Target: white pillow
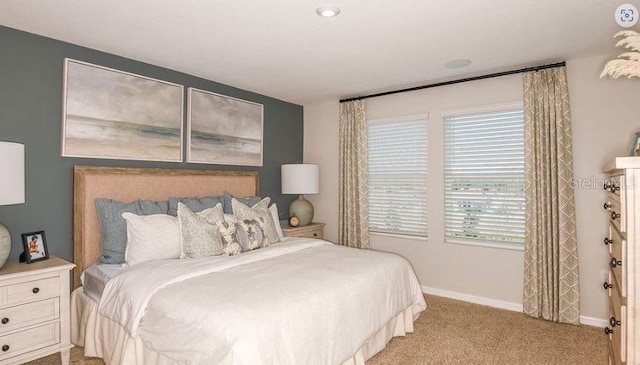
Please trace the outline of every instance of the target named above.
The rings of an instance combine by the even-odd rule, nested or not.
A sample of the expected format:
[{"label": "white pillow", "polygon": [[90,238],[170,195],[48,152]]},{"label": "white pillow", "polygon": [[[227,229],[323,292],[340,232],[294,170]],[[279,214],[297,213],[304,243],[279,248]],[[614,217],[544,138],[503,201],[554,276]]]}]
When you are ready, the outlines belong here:
[{"label": "white pillow", "polygon": [[269,208],[269,210],[272,216],[273,220],[275,224],[276,231],[281,240],[284,239],[284,235],[281,227],[279,218],[278,209],[276,203],[273,203]]},{"label": "white pillow", "polygon": [[126,220],[127,230],[127,242],[125,254],[125,263],[130,266],[147,261],[165,259],[176,259],[180,257],[181,251],[181,245],[180,232],[178,218],[169,215],[159,214],[141,216],[131,213],[126,212],[121,215]]}]

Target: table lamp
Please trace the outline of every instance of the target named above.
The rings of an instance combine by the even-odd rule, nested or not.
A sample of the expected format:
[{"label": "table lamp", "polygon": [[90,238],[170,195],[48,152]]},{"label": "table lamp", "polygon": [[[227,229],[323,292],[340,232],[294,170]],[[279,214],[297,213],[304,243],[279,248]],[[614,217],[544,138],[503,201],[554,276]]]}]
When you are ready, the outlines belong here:
[{"label": "table lamp", "polygon": [[[3,178],[0,178],[0,205],[5,205],[20,204],[25,202],[25,196],[24,145],[19,143],[0,141],[0,174]],[[7,228],[0,222],[0,268],[4,265],[11,251],[11,237]]]},{"label": "table lamp", "polygon": [[299,220],[299,226],[307,225],[312,222],[314,213],[313,204],[304,198],[303,194],[319,194],[319,165],[315,164],[286,164],[281,167],[282,194],[299,194],[299,197],[290,204],[289,211],[289,217],[296,216]]}]

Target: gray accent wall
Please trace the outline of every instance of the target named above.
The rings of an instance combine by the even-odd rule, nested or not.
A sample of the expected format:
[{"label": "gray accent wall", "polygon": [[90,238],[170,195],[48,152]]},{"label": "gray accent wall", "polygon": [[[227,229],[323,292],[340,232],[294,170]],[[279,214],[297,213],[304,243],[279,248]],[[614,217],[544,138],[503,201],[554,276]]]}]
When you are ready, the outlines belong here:
[{"label": "gray accent wall", "polygon": [[[279,206],[282,219],[286,218],[289,203],[297,197],[280,193],[280,164],[301,163],[303,158],[303,106],[297,105],[175,71],[75,45],[0,26],[0,141],[13,141],[25,144],[26,156],[26,204],[0,207],[0,221],[11,231],[12,247],[10,259],[16,259],[22,251],[21,233],[44,230],[50,254],[72,260],[72,170],[74,165],[99,166],[258,171],[260,175],[260,192],[262,196],[270,196]],[[263,167],[256,167],[118,160],[61,157],[63,67],[65,57],[183,85],[187,101],[187,87],[193,87],[263,104],[264,108]],[[186,104],[184,122],[186,127]]]}]

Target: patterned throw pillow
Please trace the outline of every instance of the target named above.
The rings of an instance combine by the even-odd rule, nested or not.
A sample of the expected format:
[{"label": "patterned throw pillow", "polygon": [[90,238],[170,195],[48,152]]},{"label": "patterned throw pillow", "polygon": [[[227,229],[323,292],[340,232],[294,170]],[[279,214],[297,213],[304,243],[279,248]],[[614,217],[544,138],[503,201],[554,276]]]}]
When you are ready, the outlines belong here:
[{"label": "patterned throw pillow", "polygon": [[223,245],[222,240],[217,228],[216,221],[224,221],[222,205],[218,204],[213,208],[207,209],[198,213],[194,213],[189,207],[179,202],[177,211],[180,227],[180,231],[182,242],[182,250],[180,258],[193,258],[210,256],[223,254]]},{"label": "patterned throw pillow", "polygon": [[236,235],[239,245],[241,246],[242,252],[245,252],[269,246],[269,241],[265,233],[265,225],[259,220],[254,219],[248,220],[236,221]]},{"label": "patterned throw pillow", "polygon": [[248,206],[234,198],[232,199],[233,213],[237,221],[252,220],[256,220],[264,224],[264,232],[267,237],[269,244],[273,244],[281,241],[281,240],[276,230],[275,223],[272,215],[268,207],[270,200],[271,199],[267,197],[251,207]]},{"label": "patterned throw pillow", "polygon": [[235,222],[229,222],[224,219],[216,222],[216,225],[222,241],[223,247],[223,255],[229,256],[233,256],[242,253],[242,248],[237,239],[236,230],[236,226]]}]

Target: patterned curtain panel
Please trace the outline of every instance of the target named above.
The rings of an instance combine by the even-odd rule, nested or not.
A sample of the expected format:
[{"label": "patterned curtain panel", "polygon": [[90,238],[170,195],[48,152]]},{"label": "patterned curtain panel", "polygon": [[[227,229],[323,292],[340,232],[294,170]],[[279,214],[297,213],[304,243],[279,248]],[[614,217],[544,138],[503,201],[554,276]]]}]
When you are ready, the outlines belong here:
[{"label": "patterned curtain panel", "polygon": [[565,66],[524,74],[524,99],[525,199],[526,209],[524,286],[523,301],[524,312],[533,317],[559,322],[579,324],[579,280],[574,198],[572,181],[573,173],[572,140],[568,87]]},{"label": "patterned curtain panel", "polygon": [[369,248],[369,237],[368,222],[369,218],[368,195],[368,135],[365,111],[365,100],[341,103],[340,115],[339,140],[339,244],[351,247],[362,248]]}]

